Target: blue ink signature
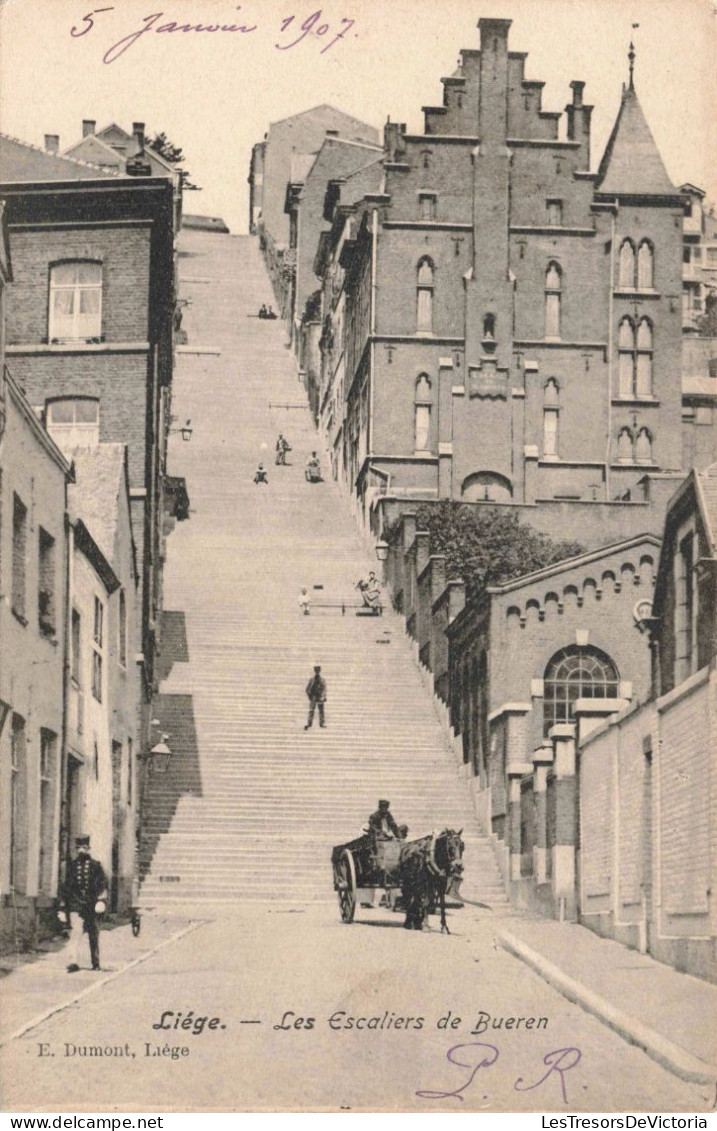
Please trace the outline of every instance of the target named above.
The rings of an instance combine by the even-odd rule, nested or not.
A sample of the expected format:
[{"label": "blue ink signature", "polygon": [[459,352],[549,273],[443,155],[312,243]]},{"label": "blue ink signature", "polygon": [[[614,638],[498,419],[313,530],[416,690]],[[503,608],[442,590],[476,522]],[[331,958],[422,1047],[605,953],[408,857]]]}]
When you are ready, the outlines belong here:
[{"label": "blue ink signature", "polygon": [[[488,1043],[475,1042],[451,1046],[446,1055],[448,1062],[458,1067],[469,1070],[470,1075],[461,1085],[452,1091],[434,1090],[420,1090],[415,1093],[418,1097],[429,1099],[457,1098],[462,1103],[465,1099],[464,1094],[473,1082],[480,1069],[489,1068],[496,1063],[500,1054],[498,1048]],[[515,1081],[514,1091],[528,1091],[537,1088],[545,1083],[549,1077],[555,1074],[559,1077],[563,1102],[568,1103],[565,1074],[576,1066],[582,1058],[582,1052],[573,1046],[548,1052],[543,1058],[543,1064],[548,1069],[535,1083],[527,1084],[522,1076]],[[475,1054],[463,1050],[476,1050]],[[464,1059],[458,1059],[458,1053]]]},{"label": "blue ink signature", "polygon": [[[115,62],[133,46],[147,33],[163,34],[184,33],[231,33],[248,34],[257,30],[259,24],[243,23],[179,23],[174,20],[158,23],[165,16],[165,12],[158,12],[142,18],[140,27],[122,38],[108,48],[103,55],[103,63],[108,64]],[[300,18],[295,15],[286,16],[281,22],[278,35],[296,35],[290,42],[275,42],[274,47],[283,52],[295,47],[311,34],[321,39],[331,34],[331,39],[324,45],[319,53],[324,54],[347,35],[357,21],[347,18],[341,18],[337,26],[323,19],[322,9],[317,9],[299,23]],[[95,16],[116,10],[113,5],[93,10],[82,17],[80,26],[73,25],[69,34],[74,38],[79,38],[91,32],[95,26]],[[236,11],[240,10],[242,5],[236,5]]]}]

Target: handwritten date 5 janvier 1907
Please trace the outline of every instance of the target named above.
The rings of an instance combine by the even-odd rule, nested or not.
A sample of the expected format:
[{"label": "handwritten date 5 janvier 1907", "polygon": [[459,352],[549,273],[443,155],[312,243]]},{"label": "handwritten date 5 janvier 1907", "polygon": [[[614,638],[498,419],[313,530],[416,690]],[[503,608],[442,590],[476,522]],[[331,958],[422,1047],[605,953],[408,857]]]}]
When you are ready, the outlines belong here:
[{"label": "handwritten date 5 janvier 1907", "polygon": [[[259,24],[250,22],[203,23],[182,22],[165,18],[165,12],[157,12],[142,18],[140,26],[111,45],[103,54],[103,63],[108,64],[115,62],[148,33],[171,35],[177,33],[237,34],[246,35],[258,30]],[[324,54],[339,41],[344,39],[357,21],[342,17],[337,24],[324,19],[322,9],[318,9],[304,18],[291,14],[282,19],[277,32],[278,40],[274,45],[278,50],[286,51],[298,45],[309,35],[317,37],[322,43],[320,54]],[[93,31],[98,16],[115,10],[114,5],[93,10],[82,17],[80,25],[73,25],[69,32],[73,38],[79,38]],[[241,5],[237,5],[235,11],[241,10]]]}]

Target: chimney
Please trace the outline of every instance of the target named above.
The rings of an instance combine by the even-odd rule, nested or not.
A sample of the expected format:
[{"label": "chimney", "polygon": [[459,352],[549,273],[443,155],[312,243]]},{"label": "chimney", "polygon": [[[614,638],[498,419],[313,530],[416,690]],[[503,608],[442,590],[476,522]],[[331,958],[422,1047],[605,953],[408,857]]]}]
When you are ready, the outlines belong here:
[{"label": "chimney", "polygon": [[82,134],[83,138],[94,134],[96,126],[96,120],[84,119],[82,122]]},{"label": "chimney", "polygon": [[45,149],[48,153],[57,154],[59,150],[59,135],[45,134]]},{"label": "chimney", "polygon": [[145,145],[145,122],[134,122],[132,128],[133,134],[137,142],[139,152],[143,152]]}]

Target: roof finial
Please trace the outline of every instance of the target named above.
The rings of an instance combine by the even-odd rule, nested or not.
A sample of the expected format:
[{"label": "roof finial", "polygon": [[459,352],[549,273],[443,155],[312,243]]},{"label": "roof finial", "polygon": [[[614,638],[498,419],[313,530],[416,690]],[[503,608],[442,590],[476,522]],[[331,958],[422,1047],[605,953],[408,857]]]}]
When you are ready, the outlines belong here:
[{"label": "roof finial", "polygon": [[[634,91],[634,65],[636,54],[633,41],[634,35],[631,39],[628,55],[629,63],[629,89]],[[633,30],[639,28],[639,23],[633,23],[632,26]]]}]

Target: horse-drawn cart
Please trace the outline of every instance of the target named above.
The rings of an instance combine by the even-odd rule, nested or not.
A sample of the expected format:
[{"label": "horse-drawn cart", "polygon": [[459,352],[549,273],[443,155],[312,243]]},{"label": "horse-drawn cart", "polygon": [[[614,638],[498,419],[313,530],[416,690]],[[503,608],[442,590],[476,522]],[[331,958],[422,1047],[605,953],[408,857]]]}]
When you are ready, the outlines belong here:
[{"label": "horse-drawn cart", "polygon": [[376,838],[370,833],[334,848],[332,854],[332,862],[334,877],[334,889],[338,894],[340,914],[343,921],[348,924],[354,920],[357,903],[373,903],[375,890],[384,890],[388,907],[393,907],[395,898],[400,889],[399,866],[402,841]]},{"label": "horse-drawn cart", "polygon": [[458,894],[463,868],[461,861],[463,849],[461,834],[447,829],[438,836],[433,834],[412,842],[378,837],[372,832],[333,848],[332,855],[334,889],[338,895],[340,915],[343,922],[352,924],[358,904],[374,905],[375,890],[382,890],[386,897],[382,905],[392,910],[397,909],[397,900],[401,897],[400,909],[406,912],[406,928],[421,929],[427,915],[440,908],[442,930],[448,930],[445,918],[446,898],[453,898],[452,907],[463,907]]}]

